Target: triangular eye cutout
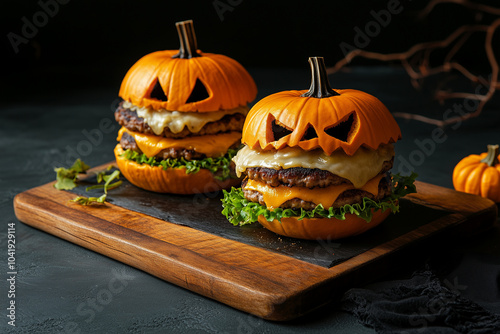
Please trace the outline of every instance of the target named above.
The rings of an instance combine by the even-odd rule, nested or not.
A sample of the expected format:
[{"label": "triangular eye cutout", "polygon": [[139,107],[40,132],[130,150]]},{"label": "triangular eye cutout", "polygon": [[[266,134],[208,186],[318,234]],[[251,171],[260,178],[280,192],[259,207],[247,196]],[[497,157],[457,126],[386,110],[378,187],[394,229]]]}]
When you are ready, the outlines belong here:
[{"label": "triangular eye cutout", "polygon": [[357,120],[356,113],[352,112],[345,120],[329,128],[325,129],[325,133],[328,135],[344,142],[347,142],[352,132],[355,127],[355,121]]},{"label": "triangular eye cutout", "polygon": [[310,140],[311,139],[318,138],[318,136],[314,127],[310,124],[309,124],[306,131],[305,132],[301,140],[302,141]]},{"label": "triangular eye cutout", "polygon": [[156,99],[162,101],[168,101],[168,99],[166,95],[164,93],[163,89],[160,84],[158,78],[153,89],[150,95],[151,98]]},{"label": "triangular eye cutout", "polygon": [[198,79],[197,79],[194,87],[191,93],[191,94],[185,103],[189,103],[201,101],[209,97],[208,91],[207,90],[203,83]]},{"label": "triangular eye cutout", "polygon": [[272,123],[273,141],[277,141],[282,138],[292,133],[293,131],[286,128],[285,127],[278,124],[277,124],[275,120],[273,120]]}]

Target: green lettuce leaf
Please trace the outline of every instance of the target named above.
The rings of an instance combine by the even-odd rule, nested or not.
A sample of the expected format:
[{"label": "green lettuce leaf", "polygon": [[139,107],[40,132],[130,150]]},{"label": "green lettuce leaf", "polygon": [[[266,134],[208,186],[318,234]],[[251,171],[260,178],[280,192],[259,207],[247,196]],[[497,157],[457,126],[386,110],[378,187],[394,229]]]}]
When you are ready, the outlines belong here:
[{"label": "green lettuce leaf", "polygon": [[201,169],[207,169],[214,174],[219,173],[215,178],[221,180],[225,180],[232,177],[230,168],[231,160],[236,154],[239,149],[229,149],[227,153],[224,156],[215,158],[207,158],[199,160],[187,160],[183,158],[177,159],[170,159],[158,160],[154,157],[149,158],[145,155],[131,150],[126,150],[122,155],[122,157],[140,164],[147,164],[153,167],[161,167],[165,170],[169,168],[186,168],[186,174],[196,173]]},{"label": "green lettuce leaf", "polygon": [[298,209],[286,209],[278,208],[271,211],[261,204],[249,201],[245,199],[241,188],[232,188],[229,192],[224,190],[224,196],[222,200],[223,209],[222,213],[234,226],[250,224],[257,221],[259,215],[263,215],[268,221],[272,221],[276,219],[281,222],[281,218],[292,217],[297,217],[299,219],[319,217],[345,220],[345,215],[349,213],[354,214],[370,223],[373,214],[371,209],[384,211],[390,208],[394,214],[399,211],[399,205],[397,200],[407,194],[416,192],[416,188],[414,184],[417,174],[413,173],[409,176],[401,176],[398,174],[392,176],[393,187],[393,191],[391,195],[378,202],[366,197],[360,202],[352,205],[348,204],[336,209],[331,208],[324,208],[321,204],[317,206],[312,210]]},{"label": "green lettuce leaf", "polygon": [[79,173],[85,173],[90,167],[83,162],[79,159],[77,159],[72,166],[68,169],[64,168],[65,167],[54,168],[54,170],[57,174],[56,173],[56,178],[57,182],[54,185],[55,188],[61,190],[70,190],[76,187],[76,183]]}]

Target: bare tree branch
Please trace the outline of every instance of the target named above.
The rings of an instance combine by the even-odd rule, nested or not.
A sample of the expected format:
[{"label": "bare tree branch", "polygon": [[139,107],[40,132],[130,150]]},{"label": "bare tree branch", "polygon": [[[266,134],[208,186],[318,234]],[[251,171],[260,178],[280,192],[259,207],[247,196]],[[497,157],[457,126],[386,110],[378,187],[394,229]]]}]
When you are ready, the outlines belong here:
[{"label": "bare tree branch", "polygon": [[[395,113],[394,116],[434,124],[440,127],[460,122],[480,115],[486,103],[491,100],[496,91],[500,89],[499,74],[499,66],[493,50],[493,37],[500,24],[500,17],[488,25],[482,24],[465,25],[458,28],[443,40],[419,43],[411,47],[406,52],[385,54],[357,49],[351,51],[341,60],[328,70],[329,75],[335,73],[349,64],[354,58],[359,57],[386,62],[399,61],[409,76],[414,87],[419,88],[423,79],[441,73],[449,72],[453,70],[457,71],[472,82],[482,85],[488,91],[480,94],[476,93],[456,92],[441,90],[436,91],[435,98],[442,103],[446,100],[459,98],[477,100],[479,104],[474,112],[444,120],[434,119],[425,116],[406,113]],[[454,57],[474,33],[485,33],[485,39],[484,50],[491,69],[491,75],[489,79],[474,74],[458,62],[452,61]],[[427,16],[438,4],[453,3],[471,9],[494,15],[500,16],[500,8],[493,7],[475,3],[467,0],[432,0],[418,16],[422,18]],[[441,65],[432,68],[429,61],[432,51],[439,49],[448,48],[450,48]],[[418,64],[413,66],[410,64]]]}]

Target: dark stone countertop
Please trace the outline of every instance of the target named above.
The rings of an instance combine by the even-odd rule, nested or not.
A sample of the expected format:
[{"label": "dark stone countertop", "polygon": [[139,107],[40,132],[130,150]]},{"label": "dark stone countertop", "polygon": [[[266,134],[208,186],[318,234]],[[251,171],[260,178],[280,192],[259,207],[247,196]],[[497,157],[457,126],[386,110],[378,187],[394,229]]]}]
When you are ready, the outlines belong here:
[{"label": "dark stone countertop", "polygon": [[[75,332],[92,333],[158,332],[197,333],[371,333],[375,331],[360,325],[355,317],[339,310],[336,305],[331,305],[295,321],[284,323],[274,323],[255,318],[217,302],[165,282],[148,274],[18,222],[12,207],[13,196],[21,192],[55,179],[53,168],[74,161],[76,152],[88,165],[95,166],[112,160],[118,125],[107,121],[112,120],[118,87],[93,88],[90,84],[87,89],[74,90],[69,88],[53,91],[45,86],[37,96],[8,98],[0,106],[0,145],[2,149],[0,171],[0,210],[2,226],[0,232],[2,280],[0,286],[1,315],[0,332],[67,333]],[[398,119],[404,138],[398,143],[395,170],[407,170],[410,163],[419,174],[419,180],[452,188],[451,176],[453,168],[460,159],[470,154],[484,152],[487,144],[500,143],[500,110],[498,99],[489,103],[480,117],[446,129],[437,141],[431,139],[434,126]],[[465,286],[462,295],[495,312],[500,312],[498,281],[500,269],[500,229],[494,229],[437,251],[431,261],[448,264],[447,270],[440,272],[440,277]],[[333,76],[332,87],[361,89],[376,96],[393,112],[417,112],[441,117],[448,106],[440,106],[432,100],[428,90],[415,91],[405,73],[399,69],[383,68],[360,68]],[[271,93],[288,89],[308,88],[309,76],[307,68],[303,70],[275,70],[249,69],[259,88],[258,100]],[[7,324],[7,226],[15,222],[17,275],[16,286],[16,330]],[[387,280],[408,276],[422,265],[422,263],[408,264],[398,273],[388,274]],[[109,299],[92,307],[104,289],[112,292]],[[123,283],[122,289],[110,289],[109,284],[118,276]],[[102,133],[89,146],[86,133]],[[455,100],[458,106],[464,106],[465,101]]]}]

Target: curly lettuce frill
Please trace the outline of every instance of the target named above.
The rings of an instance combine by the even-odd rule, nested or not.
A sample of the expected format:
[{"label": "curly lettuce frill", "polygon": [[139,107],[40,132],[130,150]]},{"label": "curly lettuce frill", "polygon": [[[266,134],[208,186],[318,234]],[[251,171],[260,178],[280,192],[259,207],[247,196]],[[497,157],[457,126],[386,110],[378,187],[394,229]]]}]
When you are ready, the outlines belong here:
[{"label": "curly lettuce frill", "polygon": [[324,208],[321,204],[316,206],[313,210],[297,209],[289,209],[277,208],[271,211],[261,204],[249,201],[244,197],[242,189],[233,187],[229,192],[224,190],[223,207],[222,213],[234,226],[250,224],[257,221],[260,215],[264,216],[268,221],[272,221],[276,219],[281,222],[281,218],[296,217],[300,220],[306,218],[335,218],[341,220],[345,220],[345,214],[354,214],[370,223],[374,211],[391,209],[393,213],[399,212],[399,206],[398,199],[408,194],[417,192],[414,184],[417,174],[413,173],[409,176],[401,176],[398,174],[392,175],[393,190],[391,195],[380,201],[375,201],[366,197],[359,203],[345,205],[339,208]]}]

